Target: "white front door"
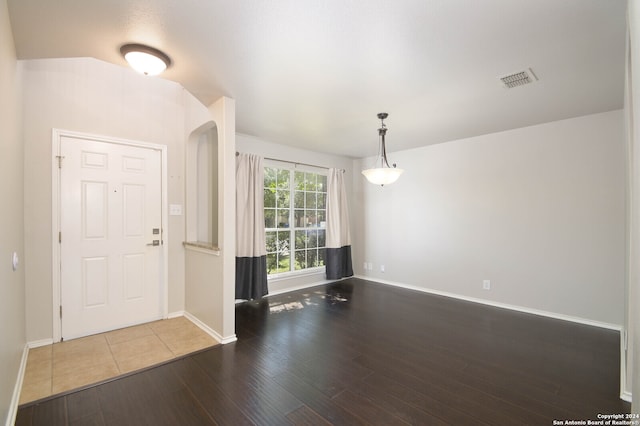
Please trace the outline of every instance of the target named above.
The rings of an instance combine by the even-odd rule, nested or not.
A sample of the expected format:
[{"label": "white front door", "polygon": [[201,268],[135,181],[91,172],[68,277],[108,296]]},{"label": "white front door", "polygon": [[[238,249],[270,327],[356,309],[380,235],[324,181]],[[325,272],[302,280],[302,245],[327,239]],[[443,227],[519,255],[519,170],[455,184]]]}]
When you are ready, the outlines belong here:
[{"label": "white front door", "polygon": [[60,249],[61,339],[75,338],[161,318],[162,314],[162,201],[162,163],[160,150],[72,137],[60,136],[61,167],[60,172]]}]

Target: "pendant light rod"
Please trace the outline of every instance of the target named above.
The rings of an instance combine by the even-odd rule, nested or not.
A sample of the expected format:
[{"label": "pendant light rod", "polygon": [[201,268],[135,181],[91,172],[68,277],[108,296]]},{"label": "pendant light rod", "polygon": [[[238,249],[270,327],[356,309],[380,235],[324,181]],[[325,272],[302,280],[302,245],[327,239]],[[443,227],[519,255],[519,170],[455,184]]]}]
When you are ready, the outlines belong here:
[{"label": "pendant light rod", "polygon": [[[386,151],[386,143],[385,138],[387,130],[386,126],[383,121],[388,117],[388,113],[378,113],[377,116],[381,121],[381,126],[378,130],[381,141],[381,148],[382,166],[386,165],[387,167],[391,167],[388,162]],[[393,167],[395,168],[396,166],[394,163]]]}]

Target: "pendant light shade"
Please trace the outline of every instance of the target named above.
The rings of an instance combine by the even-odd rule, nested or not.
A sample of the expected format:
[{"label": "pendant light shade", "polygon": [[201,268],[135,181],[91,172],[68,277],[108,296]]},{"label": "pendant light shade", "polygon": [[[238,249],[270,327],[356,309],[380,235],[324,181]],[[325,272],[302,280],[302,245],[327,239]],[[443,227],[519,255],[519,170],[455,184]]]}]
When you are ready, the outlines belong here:
[{"label": "pendant light shade", "polygon": [[396,181],[404,171],[403,169],[386,167],[380,168],[374,168],[363,170],[362,173],[367,179],[371,183],[378,185],[384,186],[386,184],[390,184]]},{"label": "pendant light shade", "polygon": [[171,64],[171,59],[164,53],[157,49],[141,44],[127,44],[120,47],[120,52],[134,70],[142,74],[151,76],[160,74],[162,72]]},{"label": "pendant light shade", "polygon": [[374,168],[363,170],[362,173],[370,183],[383,186],[395,182],[400,176],[404,170],[396,167],[395,163],[391,166],[389,165],[386,152],[386,143],[385,138],[387,130],[383,120],[388,117],[388,113],[380,113],[376,116],[381,120],[381,126],[378,130],[379,136],[379,151]]}]

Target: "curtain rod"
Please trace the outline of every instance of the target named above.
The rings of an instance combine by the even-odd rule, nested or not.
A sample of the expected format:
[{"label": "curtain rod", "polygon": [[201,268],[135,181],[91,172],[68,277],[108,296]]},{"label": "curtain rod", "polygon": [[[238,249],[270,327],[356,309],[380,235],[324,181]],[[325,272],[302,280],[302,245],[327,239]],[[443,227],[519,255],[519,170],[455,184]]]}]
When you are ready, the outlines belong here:
[{"label": "curtain rod", "polygon": [[[286,160],[277,159],[275,158],[263,157],[264,159],[274,161],[283,162],[296,165],[308,166],[311,167],[320,168],[328,170],[331,169],[328,167],[315,165],[306,163],[290,161]],[[340,169],[344,174],[345,170],[346,169]],[[236,155],[237,157],[240,153],[236,151]]]}]

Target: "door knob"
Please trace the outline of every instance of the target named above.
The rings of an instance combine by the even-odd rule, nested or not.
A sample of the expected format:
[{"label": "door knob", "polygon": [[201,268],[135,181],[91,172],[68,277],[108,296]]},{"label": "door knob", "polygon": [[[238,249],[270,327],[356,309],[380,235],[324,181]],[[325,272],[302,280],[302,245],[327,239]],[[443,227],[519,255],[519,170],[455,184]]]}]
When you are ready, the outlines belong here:
[{"label": "door knob", "polygon": [[147,246],[158,246],[160,245],[160,241],[158,240],[153,240],[152,243],[148,243]]}]

